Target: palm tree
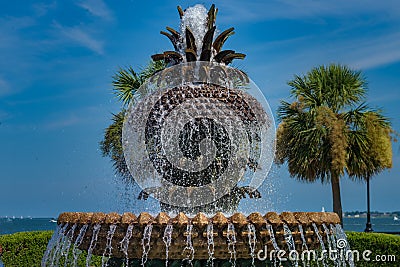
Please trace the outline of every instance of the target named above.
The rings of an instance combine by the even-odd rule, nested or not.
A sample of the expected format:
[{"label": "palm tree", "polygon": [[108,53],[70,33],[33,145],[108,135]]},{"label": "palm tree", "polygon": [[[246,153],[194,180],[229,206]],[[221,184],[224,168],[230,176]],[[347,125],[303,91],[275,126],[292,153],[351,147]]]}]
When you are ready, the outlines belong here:
[{"label": "palm tree", "polygon": [[157,72],[162,70],[167,66],[163,60],[159,60],[157,61],[151,61],[146,68],[142,69],[140,73],[135,72],[131,66],[125,69],[120,68],[113,77],[112,86],[117,97],[122,103],[122,110],[118,113],[113,115],[112,120],[112,124],[106,128],[103,140],[100,143],[100,148],[104,156],[110,157],[113,163],[116,173],[117,174],[128,181],[132,182],[132,178],[127,167],[123,153],[122,144],[122,128],[125,115],[125,109],[136,97],[138,88],[150,77]]},{"label": "palm tree", "polygon": [[304,76],[297,76],[287,84],[292,88],[291,95],[296,100],[292,103],[282,101],[278,111],[278,115],[281,122],[277,131],[277,155],[276,159],[279,164],[287,162],[289,170],[291,176],[302,181],[311,182],[319,181],[331,184],[333,201],[333,210],[342,218],[342,208],[340,192],[340,179],[346,172],[353,179],[364,179],[386,168],[391,168],[391,146],[390,137],[391,129],[388,119],[383,116],[380,111],[371,110],[362,102],[365,98],[366,92],[366,81],[360,72],[338,64],[315,67]]},{"label": "palm tree", "polygon": [[367,185],[367,220],[365,232],[373,232],[370,216],[370,180],[372,176],[387,168],[392,168],[392,159],[391,136],[394,132],[391,128],[389,122],[384,118],[373,112],[366,112],[361,124],[360,128],[365,130],[365,133],[368,139],[373,141],[368,144],[367,151],[367,158],[363,158],[355,153],[359,150],[350,147],[349,150],[350,155],[347,170],[350,176],[365,180]]}]

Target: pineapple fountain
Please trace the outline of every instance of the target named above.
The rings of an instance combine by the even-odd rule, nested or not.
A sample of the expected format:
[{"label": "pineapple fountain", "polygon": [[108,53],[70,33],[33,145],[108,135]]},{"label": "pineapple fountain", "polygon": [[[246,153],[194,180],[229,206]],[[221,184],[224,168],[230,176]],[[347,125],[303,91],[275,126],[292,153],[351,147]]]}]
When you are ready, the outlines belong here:
[{"label": "pineapple fountain", "polygon": [[[167,27],[168,32],[160,32],[171,40],[175,50],[151,56],[154,61],[163,60],[167,65],[166,69],[154,75],[140,87],[126,114],[123,128],[122,141],[126,163],[131,175],[142,189],[139,198],[146,199],[150,196],[159,200],[162,212],[152,215],[144,211],[137,215],[128,212],[121,215],[116,213],[64,213],[59,216],[57,229],[49,243],[41,266],[77,266],[84,254],[86,266],[90,266],[94,255],[101,256],[101,266],[149,266],[153,264],[164,266],[220,266],[252,266],[263,264],[259,252],[276,251],[268,255],[271,264],[284,263],[289,266],[308,262],[297,257],[284,262],[277,252],[297,252],[298,256],[304,251],[332,249],[349,250],[337,213],[320,212],[268,212],[265,216],[255,211],[245,215],[235,212],[240,199],[245,197],[258,198],[262,195],[257,191],[271,167],[275,151],[275,128],[272,113],[262,93],[243,71],[227,66],[235,59],[243,59],[246,55],[230,50],[222,50],[223,43],[235,32],[233,28],[218,33],[215,24],[217,10],[213,4],[208,11],[202,6],[197,5],[184,10],[178,7],[181,23],[180,31]],[[334,264],[346,263],[344,258],[333,259]],[[330,260],[322,256],[322,262],[325,266]]]}]

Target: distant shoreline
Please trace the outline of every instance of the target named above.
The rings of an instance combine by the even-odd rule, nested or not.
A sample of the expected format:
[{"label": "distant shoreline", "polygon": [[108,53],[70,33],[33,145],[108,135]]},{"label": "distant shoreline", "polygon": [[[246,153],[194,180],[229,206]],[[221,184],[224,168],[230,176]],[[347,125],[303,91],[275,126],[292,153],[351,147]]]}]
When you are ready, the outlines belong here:
[{"label": "distant shoreline", "polygon": [[[371,217],[374,218],[392,218],[396,217],[399,218],[400,216],[400,211],[388,212],[371,211]],[[344,217],[349,218],[366,218],[367,216],[367,212],[365,211],[352,211],[350,212],[344,212],[343,215]]]}]

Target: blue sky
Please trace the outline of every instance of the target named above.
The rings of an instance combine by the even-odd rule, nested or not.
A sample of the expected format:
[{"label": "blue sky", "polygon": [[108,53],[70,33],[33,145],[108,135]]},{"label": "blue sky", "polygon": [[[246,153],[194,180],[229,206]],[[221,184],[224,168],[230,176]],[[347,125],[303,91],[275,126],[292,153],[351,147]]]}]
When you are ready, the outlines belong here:
[{"label": "blue sky", "polygon": [[[147,64],[151,54],[172,49],[168,39],[158,33],[167,26],[178,28],[179,20],[176,5],[186,8],[199,2],[209,8],[212,2],[178,1],[127,1],[78,0],[68,1],[0,1],[0,216],[56,216],[63,211],[127,211],[155,205],[134,200],[138,189],[126,188],[115,175],[108,158],[102,158],[98,146],[105,128],[110,124],[111,113],[119,112],[120,106],[111,91],[111,77],[118,68],[131,65],[137,70]],[[372,107],[383,108],[386,115],[391,118],[394,128],[400,132],[399,92],[400,78],[400,5],[397,0],[307,1],[252,1],[226,0],[214,2],[219,9],[216,25],[222,30],[234,25],[236,32],[224,46],[247,54],[245,61],[235,61],[234,66],[244,69],[262,90],[275,113],[280,99],[288,99],[290,88],[285,84],[296,74],[303,74],[313,67],[321,64],[340,63],[362,70],[369,83],[368,101]],[[328,211],[332,208],[330,185],[304,184],[290,178],[285,167],[275,168],[262,187],[264,198],[258,203],[260,211],[271,210],[281,211],[292,210],[319,211],[323,205]],[[393,168],[375,177],[371,183],[372,209],[385,211],[400,210],[400,150],[398,142],[393,148]],[[365,184],[342,179],[342,200],[344,210],[365,210]],[[242,208],[253,203],[245,202]]]}]

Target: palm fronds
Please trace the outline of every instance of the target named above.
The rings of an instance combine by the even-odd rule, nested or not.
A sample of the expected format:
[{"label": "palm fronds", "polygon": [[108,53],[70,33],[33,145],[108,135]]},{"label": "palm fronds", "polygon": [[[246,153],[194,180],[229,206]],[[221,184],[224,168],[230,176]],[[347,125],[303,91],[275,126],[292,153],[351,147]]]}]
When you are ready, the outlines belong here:
[{"label": "palm fronds", "polygon": [[125,113],[124,107],[128,106],[134,99],[140,86],[149,78],[157,72],[164,69],[165,65],[164,61],[152,61],[149,65],[144,68],[138,73],[134,71],[132,67],[129,67],[124,69],[120,68],[113,77],[112,83],[114,92],[123,105],[123,109],[118,113],[112,115],[112,123],[106,128],[103,139],[100,143],[100,149],[104,157],[110,157],[117,174],[126,179],[131,179],[129,170],[128,169],[125,160],[122,147],[122,130]]},{"label": "palm fronds", "polygon": [[116,95],[119,101],[121,101],[124,107],[130,104],[140,86],[150,77],[159,71],[165,69],[166,66],[163,60],[159,61],[151,61],[148,66],[141,70],[140,73],[135,72],[133,68],[130,66],[125,69],[121,68],[114,74],[112,83],[114,92]]}]

